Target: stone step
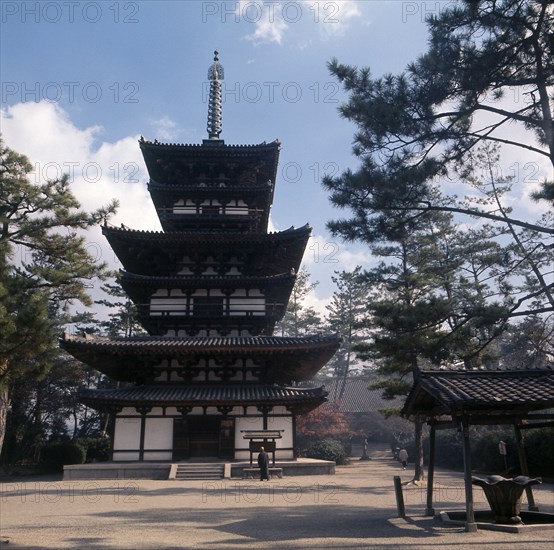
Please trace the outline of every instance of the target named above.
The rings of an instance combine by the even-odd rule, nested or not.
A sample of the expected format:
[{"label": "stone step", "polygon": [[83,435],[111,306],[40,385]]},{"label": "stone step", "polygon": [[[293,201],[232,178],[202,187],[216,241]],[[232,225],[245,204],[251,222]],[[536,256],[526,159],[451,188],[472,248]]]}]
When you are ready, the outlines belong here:
[{"label": "stone step", "polygon": [[224,477],[224,464],[178,464],[175,476],[175,480],[200,480],[205,479],[209,480],[220,479]]}]

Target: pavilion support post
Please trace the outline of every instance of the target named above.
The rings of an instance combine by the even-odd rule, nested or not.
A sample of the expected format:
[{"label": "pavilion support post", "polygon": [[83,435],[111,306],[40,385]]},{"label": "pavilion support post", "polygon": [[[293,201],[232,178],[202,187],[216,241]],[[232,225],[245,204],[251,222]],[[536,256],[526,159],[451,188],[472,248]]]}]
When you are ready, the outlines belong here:
[{"label": "pavilion support post", "polygon": [[469,422],[467,416],[462,416],[463,445],[464,471],[465,494],[466,500],[466,521],[465,532],[477,532],[477,526],[475,522],[473,497],[471,473],[471,454],[469,432]]},{"label": "pavilion support post", "polygon": [[427,516],[434,516],[435,512],[433,505],[433,486],[434,478],[435,456],[435,445],[436,427],[433,421],[431,425],[429,440],[430,447],[429,450],[429,459],[427,481],[427,498],[425,514]]},{"label": "pavilion support post", "polygon": [[[523,437],[520,427],[516,424],[514,426],[516,444],[520,466],[522,475],[529,476],[529,471]],[[525,488],[528,504],[528,511],[539,511],[538,505],[536,506],[531,486],[526,485]]]}]

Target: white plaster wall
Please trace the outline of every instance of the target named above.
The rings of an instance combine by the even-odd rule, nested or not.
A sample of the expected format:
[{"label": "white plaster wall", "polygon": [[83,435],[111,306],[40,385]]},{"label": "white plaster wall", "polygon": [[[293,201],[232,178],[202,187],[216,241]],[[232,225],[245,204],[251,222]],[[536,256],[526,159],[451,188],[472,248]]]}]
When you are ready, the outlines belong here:
[{"label": "white plaster wall", "polygon": [[144,445],[145,449],[151,449],[155,448],[160,449],[171,449],[173,444],[173,417],[155,418],[146,417],[145,422],[145,441]]},{"label": "white plaster wall", "polygon": [[181,315],[186,312],[187,304],[186,298],[179,289],[157,289],[150,299],[150,314],[159,316],[164,312],[169,312],[170,315]]},{"label": "white plaster wall", "polygon": [[[206,412],[206,414],[211,415],[220,415],[220,412],[216,409],[218,408],[214,406],[212,407],[207,407]],[[192,411],[188,414],[197,415],[203,415],[204,411],[202,407],[193,407]]]},{"label": "white plaster wall", "polygon": [[273,430],[283,430],[281,439],[276,440],[277,449],[285,447],[293,447],[293,435],[292,428],[293,430],[292,418],[291,416],[287,417],[271,417],[271,415],[268,419],[268,429]]},{"label": "white plaster wall", "polygon": [[167,449],[168,451],[172,449],[173,441],[173,418],[148,418],[147,416],[145,423],[145,436],[144,447],[145,451],[149,449]]},{"label": "white plaster wall", "polygon": [[181,199],[174,203],[173,212],[176,214],[197,214],[197,209],[195,203],[190,199],[185,200]]},{"label": "white plaster wall", "polygon": [[139,460],[139,453],[118,453],[117,451],[129,449],[139,449],[140,443],[141,422],[140,418],[116,418],[115,424],[113,461],[130,460]]},{"label": "white plaster wall", "polygon": [[[294,458],[294,450],[282,450],[286,447],[293,448],[293,427],[292,416],[282,417],[276,417],[268,416],[268,429],[283,430],[281,439],[276,440],[276,460],[285,460]],[[250,454],[248,449],[249,441],[244,439],[241,430],[259,430],[263,429],[263,417],[240,417],[236,418],[235,443],[235,447],[244,449],[235,451],[235,459],[240,460],[249,460]],[[282,409],[286,410],[283,406]]]},{"label": "white plaster wall", "polygon": [[127,416],[131,415],[136,416],[140,416],[140,412],[139,414],[136,409],[132,407],[124,407],[121,412],[118,416]]},{"label": "white plaster wall", "polygon": [[263,429],[263,420],[262,415],[258,417],[240,417],[236,418],[235,425],[235,448],[243,448],[248,449],[249,441],[244,439],[241,430],[259,430]]},{"label": "white plaster wall", "polygon": [[263,419],[260,415],[259,417],[238,417],[235,421],[235,449],[240,448],[245,450],[235,450],[235,459],[240,460],[249,460],[250,454],[248,449],[249,441],[244,439],[241,430],[254,430],[263,429]]},{"label": "white plaster wall", "polygon": [[121,461],[139,461],[140,457],[139,452],[134,452],[130,453],[130,452],[125,453],[113,451],[113,460],[114,462]]},{"label": "white plaster wall", "polygon": [[173,456],[172,451],[162,452],[145,451],[144,454],[144,460],[147,461],[152,461],[156,460],[165,461],[171,461]]}]

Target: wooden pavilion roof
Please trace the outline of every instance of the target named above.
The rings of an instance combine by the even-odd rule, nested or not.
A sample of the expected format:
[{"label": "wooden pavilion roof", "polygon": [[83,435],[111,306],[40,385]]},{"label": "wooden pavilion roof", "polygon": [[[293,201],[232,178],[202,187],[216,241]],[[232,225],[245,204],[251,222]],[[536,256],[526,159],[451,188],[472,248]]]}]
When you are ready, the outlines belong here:
[{"label": "wooden pavilion roof", "polygon": [[417,376],[403,408],[402,415],[407,416],[418,414],[434,417],[445,415],[459,416],[466,415],[481,415],[494,414],[491,424],[495,423],[498,416],[503,414],[510,415],[525,414],[530,412],[554,407],[554,371],[550,369],[533,369],[531,370],[497,370],[469,371],[463,370],[445,371],[421,371]]}]

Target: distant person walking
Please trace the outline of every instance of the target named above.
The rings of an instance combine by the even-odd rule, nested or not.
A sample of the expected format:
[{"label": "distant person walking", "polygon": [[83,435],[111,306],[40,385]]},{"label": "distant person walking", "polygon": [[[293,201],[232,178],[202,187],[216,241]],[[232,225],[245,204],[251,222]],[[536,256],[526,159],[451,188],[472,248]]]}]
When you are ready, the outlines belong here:
[{"label": "distant person walking", "polygon": [[405,448],[401,448],[398,454],[398,459],[402,464],[403,470],[405,470],[407,465],[408,458],[408,454]]},{"label": "distant person walking", "polygon": [[260,452],[258,456],[258,465],[260,469],[260,480],[263,481],[264,479],[269,481],[269,470],[268,472],[269,464],[269,459],[268,455],[263,446],[260,448]]}]

